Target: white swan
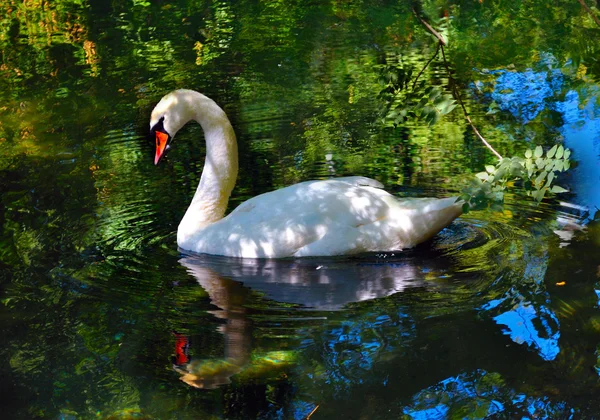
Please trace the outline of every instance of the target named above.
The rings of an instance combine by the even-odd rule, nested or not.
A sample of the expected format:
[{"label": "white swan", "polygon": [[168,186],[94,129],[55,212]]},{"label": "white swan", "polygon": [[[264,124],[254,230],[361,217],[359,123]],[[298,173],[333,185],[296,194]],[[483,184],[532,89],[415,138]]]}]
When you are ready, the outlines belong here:
[{"label": "white swan", "polygon": [[210,98],[191,90],[176,90],[163,97],[151,113],[150,128],[156,137],[155,165],[163,157],[174,135],[189,121],[195,120],[203,127],[206,144],[206,158],[201,178],[193,199],[178,227],[177,240],[179,248],[198,253],[249,258],[271,258],[345,255],[377,251],[394,251],[412,247],[431,238],[461,214],[461,204],[454,198],[437,199],[433,198],[400,199],[382,190],[383,185],[375,180],[358,176],[303,182],[251,198],[224,217],[229,197],[236,180],[238,169],[238,157],[235,133],[224,111]]}]

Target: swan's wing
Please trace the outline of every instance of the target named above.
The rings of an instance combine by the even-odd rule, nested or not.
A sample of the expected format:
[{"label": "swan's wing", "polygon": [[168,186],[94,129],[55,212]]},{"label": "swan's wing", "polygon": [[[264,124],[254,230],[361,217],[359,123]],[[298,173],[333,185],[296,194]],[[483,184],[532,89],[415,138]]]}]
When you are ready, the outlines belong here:
[{"label": "swan's wing", "polygon": [[300,249],[327,236],[336,236],[340,242],[335,248],[352,246],[356,241],[357,228],[385,218],[388,213],[389,205],[382,196],[393,197],[381,189],[381,183],[368,178],[355,176],[318,181],[307,181],[254,197],[241,204],[223,219],[199,231],[184,248],[195,252],[246,257],[273,257],[292,256]]},{"label": "swan's wing", "polygon": [[430,239],[449,224],[462,213],[462,203],[457,201],[455,197],[439,199],[435,198],[419,199],[406,199],[398,200],[395,196],[381,194],[380,190],[372,189],[373,194],[377,194],[388,206],[382,206],[379,211],[375,212],[376,217],[360,218],[362,223],[356,223],[359,219],[357,214],[350,218],[343,218],[336,223],[332,223],[324,234],[314,238],[313,242],[308,242],[294,253],[295,256],[334,255],[379,251],[393,251],[411,247]]},{"label": "swan's wing", "polygon": [[374,180],[362,177],[348,177],[319,181],[308,181],[258,196],[243,203],[225,218],[199,231],[191,247],[185,248],[195,252],[242,257],[272,257],[349,254],[368,251],[399,249],[413,245],[444,227],[458,214],[446,217],[442,208],[454,207],[454,198],[441,202],[435,199],[425,200],[401,200],[380,189],[381,184]]}]

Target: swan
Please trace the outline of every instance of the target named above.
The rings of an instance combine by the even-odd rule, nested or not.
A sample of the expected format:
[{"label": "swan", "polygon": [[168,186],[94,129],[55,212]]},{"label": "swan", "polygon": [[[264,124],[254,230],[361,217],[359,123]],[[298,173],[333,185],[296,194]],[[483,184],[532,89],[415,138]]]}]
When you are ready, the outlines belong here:
[{"label": "swan", "polygon": [[198,121],[204,132],[206,147],[206,157],[200,181],[194,196],[178,227],[177,244],[183,250],[198,253],[247,258],[274,258],[349,255],[370,252],[400,251],[428,240],[462,214],[462,204],[454,198],[398,198],[383,190],[380,182],[366,177],[355,176],[303,182],[254,197],[246,201],[224,217],[230,195],[236,181],[238,170],[238,153],[235,133],[224,111],[210,98],[194,90],[180,89],[166,94],[151,112],[150,129],[156,140],[155,165],[164,156],[177,132],[189,121]]}]

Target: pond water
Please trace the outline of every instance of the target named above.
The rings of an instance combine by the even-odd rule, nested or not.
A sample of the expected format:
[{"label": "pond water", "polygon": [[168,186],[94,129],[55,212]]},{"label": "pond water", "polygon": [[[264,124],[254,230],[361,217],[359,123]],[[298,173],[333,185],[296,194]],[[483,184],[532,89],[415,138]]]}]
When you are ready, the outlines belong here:
[{"label": "pond water", "polygon": [[[4,1],[0,1],[0,274],[1,299],[0,398],[5,418],[309,419],[472,418],[590,418],[599,416],[600,334],[600,222],[600,181],[599,26],[578,2],[493,1],[450,3],[424,0],[417,11],[395,2],[171,1]],[[153,166],[153,142],[147,138],[150,109],[164,94],[175,88],[197,89],[216,100],[227,112],[236,131],[240,150],[240,174],[228,209],[255,195],[301,181],[354,174],[376,178],[397,196],[449,196],[458,194],[469,178],[496,160],[472,133],[459,107],[433,125],[412,117],[395,127],[380,119],[386,106],[380,81],[390,69],[412,70],[412,81],[436,51],[435,40],[414,15],[425,16],[448,40],[446,53],[453,79],[477,128],[505,156],[521,154],[529,147],[562,144],[571,149],[577,166],[559,179],[571,191],[536,204],[518,184],[508,190],[502,209],[474,211],[462,216],[428,243],[407,251],[341,258],[243,260],[185,254],[176,248],[176,228],[196,188],[203,162],[203,133],[197,124],[183,128],[162,164]],[[419,79],[450,94],[448,73],[439,53]]]}]

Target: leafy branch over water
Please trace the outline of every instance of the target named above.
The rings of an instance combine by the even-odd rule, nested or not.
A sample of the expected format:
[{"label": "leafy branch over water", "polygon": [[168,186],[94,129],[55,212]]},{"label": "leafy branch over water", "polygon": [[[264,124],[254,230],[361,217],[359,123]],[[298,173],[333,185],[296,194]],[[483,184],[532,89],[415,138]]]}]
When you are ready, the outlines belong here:
[{"label": "leafy branch over water", "polygon": [[562,193],[568,191],[559,185],[552,185],[557,173],[564,172],[570,168],[570,150],[560,146],[555,145],[544,154],[542,147],[538,145],[535,150],[527,149],[524,157],[503,158],[497,165],[485,165],[486,171],[478,173],[470,185],[464,190],[459,199],[464,201],[463,210],[467,211],[487,207],[490,202],[493,209],[503,200],[504,192],[509,184],[516,179],[521,179],[528,196],[532,197],[536,202],[540,202],[548,192],[553,193]]},{"label": "leafy branch over water", "polygon": [[383,122],[385,126],[395,127],[410,118],[422,119],[430,125],[437,123],[441,117],[451,112],[456,106],[456,102],[450,94],[444,94],[441,88],[434,86],[425,87],[425,81],[418,81],[419,77],[437,54],[437,51],[413,81],[412,88],[408,88],[413,73],[412,68],[405,66],[399,58],[397,63],[389,63],[382,68],[380,79],[381,90],[378,97],[388,104],[384,113]]},{"label": "leafy branch over water", "polygon": [[[539,145],[533,150],[526,150],[524,157],[516,156],[505,158],[483,137],[471,119],[462,100],[445,54],[446,40],[413,9],[413,13],[425,28],[438,39],[436,51],[415,78],[410,89],[408,88],[412,72],[412,68],[405,68],[400,60],[384,67],[380,81],[383,86],[379,96],[388,104],[385,110],[383,121],[385,125],[395,127],[410,117],[421,118],[431,126],[438,121],[440,117],[449,113],[459,104],[467,121],[476,135],[482,142],[498,159],[497,165],[485,165],[486,171],[479,173],[462,192],[458,200],[464,201],[463,212],[489,207],[500,209],[504,196],[504,191],[516,181],[521,180],[526,193],[539,203],[549,193],[565,193],[567,189],[553,184],[558,173],[567,171],[571,165],[569,159],[571,151],[560,145],[555,145],[546,152]],[[425,82],[417,80],[437,56],[440,50],[448,79],[448,84],[452,94],[446,94],[438,87],[425,87]]]}]

